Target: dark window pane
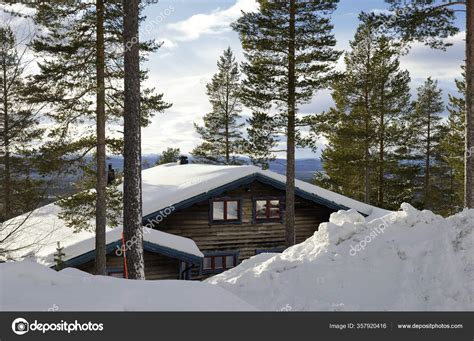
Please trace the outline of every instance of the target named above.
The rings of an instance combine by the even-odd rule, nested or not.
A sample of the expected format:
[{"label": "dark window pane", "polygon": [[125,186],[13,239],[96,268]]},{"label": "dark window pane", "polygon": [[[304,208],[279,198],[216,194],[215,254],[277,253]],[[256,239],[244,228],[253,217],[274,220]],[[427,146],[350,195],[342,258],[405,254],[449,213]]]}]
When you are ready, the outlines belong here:
[{"label": "dark window pane", "polygon": [[213,202],[213,220],[224,220],[224,202],[220,201],[217,201]]},{"label": "dark window pane", "polygon": [[203,261],[203,269],[211,269],[212,267],[212,261],[211,257],[205,257]]},{"label": "dark window pane", "polygon": [[239,215],[238,208],[238,202],[236,201],[228,201],[227,204],[227,220],[238,220],[239,218],[238,213]]},{"label": "dark window pane", "polygon": [[234,261],[234,256],[226,256],[226,268],[231,268],[235,266]]},{"label": "dark window pane", "polygon": [[214,269],[222,269],[223,267],[223,257],[221,256],[215,256],[214,259]]},{"label": "dark window pane", "polygon": [[124,278],[124,276],[123,272],[112,272],[114,273],[109,273],[109,276],[119,278]]},{"label": "dark window pane", "polygon": [[259,219],[263,219],[267,218],[266,209],[267,211],[267,201],[265,200],[257,200],[256,203],[256,218]]}]

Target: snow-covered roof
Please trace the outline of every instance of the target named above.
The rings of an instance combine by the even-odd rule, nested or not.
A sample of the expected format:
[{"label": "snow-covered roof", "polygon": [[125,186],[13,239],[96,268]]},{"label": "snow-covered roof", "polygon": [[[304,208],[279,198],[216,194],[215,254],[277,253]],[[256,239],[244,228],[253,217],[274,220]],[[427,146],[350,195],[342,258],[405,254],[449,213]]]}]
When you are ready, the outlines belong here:
[{"label": "snow-covered roof", "polygon": [[[204,256],[193,240],[161,231],[147,228],[144,231],[143,237],[146,249],[146,243],[150,243],[156,247],[153,249],[165,248],[176,251],[186,255],[194,256],[198,258],[203,258]],[[91,236],[91,237],[78,241],[63,249],[65,255],[64,260],[66,261],[82,255],[95,249],[95,236]],[[115,242],[120,242],[115,246],[117,250],[123,251],[124,246],[121,244],[123,227],[117,227],[106,232],[106,244],[109,245]],[[45,260],[45,264],[54,264],[54,255],[48,254]],[[121,251],[117,254],[121,255]]]},{"label": "snow-covered roof", "polygon": [[[49,266],[54,265],[54,254],[56,253],[57,243],[59,241],[65,255],[63,259],[65,261],[71,260],[95,249],[95,233],[88,231],[75,232],[71,229],[65,226],[62,220],[57,217],[60,209],[56,204],[50,204],[33,211],[29,217],[24,221],[24,215],[5,222],[5,233],[15,228],[20,224],[24,224],[20,227],[21,232],[16,234],[14,240],[9,240],[5,249],[12,249],[20,247],[18,251],[12,253],[12,258],[33,258],[40,263]],[[178,251],[186,255],[202,258],[204,256],[199,249],[193,240],[154,229],[145,228],[143,236],[144,241],[156,246]],[[122,227],[111,228],[107,226],[106,237],[106,244],[108,245],[121,240],[123,231]]]},{"label": "snow-covered roof", "polygon": [[[269,170],[263,170],[254,166],[233,166],[211,165],[193,164],[179,165],[171,163],[147,169],[142,172],[143,190],[143,212],[144,216],[148,215],[163,209],[236,181],[254,175],[258,175],[285,184],[286,177]],[[336,205],[354,209],[367,216],[375,214],[385,214],[389,212],[369,205],[300,180],[296,180],[296,188],[307,193],[317,196]]]},{"label": "snow-covered roof", "polygon": [[[277,173],[252,166],[228,166],[189,164],[184,165],[166,164],[142,171],[143,191],[143,215],[146,216],[196,197],[240,180],[256,175],[283,184],[285,183],[285,177]],[[9,255],[13,258],[23,258],[30,255],[39,262],[46,265],[52,265],[58,241],[60,241],[66,255],[65,259],[70,259],[94,249],[94,233],[87,231],[76,232],[65,226],[64,221],[57,217],[60,209],[55,203],[37,209],[29,213],[12,219],[4,223],[0,233],[0,238],[22,223],[21,232],[15,234],[15,238],[11,238],[6,245],[6,249],[19,249]],[[296,180],[296,186],[298,190],[315,196],[336,205],[354,209],[368,216],[379,216],[385,214],[387,211],[360,202],[303,181]],[[197,256],[203,257],[193,240],[155,230],[148,230],[150,233],[144,233],[144,240],[159,245]],[[114,242],[121,238],[122,228],[113,228],[107,227],[107,243]]]}]

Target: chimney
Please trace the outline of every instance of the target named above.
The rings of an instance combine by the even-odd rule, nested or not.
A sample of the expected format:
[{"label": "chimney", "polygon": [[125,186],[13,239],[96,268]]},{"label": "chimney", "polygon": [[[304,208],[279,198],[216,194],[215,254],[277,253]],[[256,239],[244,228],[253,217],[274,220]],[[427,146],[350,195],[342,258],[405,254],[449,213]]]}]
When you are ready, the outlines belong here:
[{"label": "chimney", "polygon": [[115,175],[115,171],[112,167],[112,164],[109,164],[108,167],[107,180],[107,184],[108,186],[112,184],[114,181],[116,177]]},{"label": "chimney", "polygon": [[178,161],[178,165],[190,164],[189,163],[189,161],[187,156],[180,156]]}]

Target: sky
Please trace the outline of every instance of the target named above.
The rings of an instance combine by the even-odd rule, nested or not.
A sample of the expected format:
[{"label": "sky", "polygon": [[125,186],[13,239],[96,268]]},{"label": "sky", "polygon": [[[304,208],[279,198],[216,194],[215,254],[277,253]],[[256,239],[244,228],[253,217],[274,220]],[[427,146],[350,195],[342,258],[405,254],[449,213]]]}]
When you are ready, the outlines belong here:
[{"label": "sky", "polygon": [[[250,11],[257,9],[255,0],[185,0],[179,1],[161,0],[147,6],[144,13],[147,17],[140,31],[141,39],[154,39],[165,42],[161,49],[151,57],[145,65],[151,74],[147,85],[155,86],[173,106],[164,113],[156,115],[151,125],[143,130],[143,152],[147,154],[160,152],[167,147],[179,147],[182,153],[188,153],[201,142],[192,123],[202,123],[202,116],[211,110],[205,91],[205,86],[215,72],[217,59],[228,46],[232,47],[238,61],[244,60],[238,34],[229,27],[241,14],[241,10]],[[454,79],[460,77],[460,67],[464,58],[464,30],[460,34],[450,39],[454,45],[445,52],[431,49],[421,44],[415,44],[407,56],[402,57],[401,67],[410,71],[412,82],[412,95],[416,95],[416,89],[429,76],[438,80],[446,101],[449,93],[456,94]],[[337,49],[346,51],[358,25],[358,15],[361,11],[382,10],[387,7],[383,0],[341,0],[337,9],[333,15],[334,32],[337,40]],[[331,108],[332,100],[329,91],[321,91],[316,94],[311,102],[301,107],[300,113],[317,113]],[[316,154],[306,149],[297,150],[297,158],[308,158],[317,157],[324,146],[324,140],[320,140],[321,146]],[[461,13],[457,21],[459,27],[466,27]],[[343,70],[343,64],[341,59],[336,68]],[[249,112],[243,112],[244,116]]]},{"label": "sky", "polygon": [[[149,126],[143,129],[142,149],[144,154],[158,154],[168,147],[179,147],[182,153],[187,154],[196,146],[202,142],[194,128],[194,123],[201,124],[203,116],[211,110],[205,90],[205,86],[217,69],[216,62],[225,49],[230,46],[239,62],[244,60],[241,46],[237,33],[231,29],[230,24],[239,18],[241,11],[252,11],[257,9],[256,0],[143,0],[148,2],[143,14],[147,17],[140,27],[140,40],[152,39],[163,42],[163,46],[156,53],[152,54],[144,65],[149,71],[149,78],[144,85],[148,87],[154,87],[160,92],[164,93],[164,100],[174,104],[166,112],[155,116]],[[460,66],[464,59],[464,30],[460,33],[449,40],[454,44],[445,52],[431,49],[419,43],[414,44],[408,55],[402,57],[401,67],[410,71],[412,81],[411,85],[413,99],[417,89],[429,75],[438,80],[447,104],[448,94],[456,94],[454,79],[461,76]],[[343,51],[349,49],[349,42],[352,38],[358,25],[358,14],[362,11],[375,11],[387,9],[384,0],[340,0],[338,7],[332,17],[337,44],[336,49]],[[318,113],[329,109],[333,103],[328,89],[317,93],[310,103],[304,105],[299,108],[300,113]],[[306,149],[297,150],[297,158],[311,158],[318,157],[325,141],[321,139],[319,150],[315,153]],[[459,12],[458,27],[465,28],[464,12]],[[344,70],[341,57],[336,69]],[[249,112],[244,109],[243,118],[248,117]],[[284,153],[277,156],[284,157]]]}]

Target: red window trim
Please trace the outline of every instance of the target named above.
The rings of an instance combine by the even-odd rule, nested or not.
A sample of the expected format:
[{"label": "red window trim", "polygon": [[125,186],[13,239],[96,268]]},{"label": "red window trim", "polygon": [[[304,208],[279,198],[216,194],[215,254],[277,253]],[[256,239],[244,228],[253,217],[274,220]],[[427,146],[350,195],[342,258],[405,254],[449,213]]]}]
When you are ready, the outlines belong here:
[{"label": "red window trim", "polygon": [[[210,258],[211,260],[211,267],[209,268],[204,268],[204,266],[203,265],[203,270],[207,271],[222,270],[227,270],[232,268],[236,266],[236,262],[235,255],[229,254],[225,254],[221,255],[213,255],[205,256],[205,258]],[[227,267],[227,257],[230,257],[228,256],[233,257],[234,261],[234,265],[231,267]],[[215,263],[215,259],[218,258],[222,258],[222,267],[218,268],[216,268]]]},{"label": "red window trim", "polygon": [[[255,219],[260,221],[271,220],[278,220],[282,218],[281,209],[281,199],[279,198],[272,198],[268,199],[264,198],[258,198],[256,199],[255,200]],[[256,206],[258,201],[266,201],[266,207],[265,218],[259,217],[257,215],[257,208]],[[279,202],[278,207],[279,205],[279,216],[277,217],[271,217],[271,212],[270,208],[271,204],[269,203],[272,201],[277,201]]]},{"label": "red window trim", "polygon": [[[229,221],[231,222],[240,221],[241,219],[241,200],[239,199],[228,198],[222,199],[216,198],[218,199],[212,199],[211,203],[218,202],[222,202],[224,203],[223,214],[223,219],[214,219],[214,217],[213,206],[212,208],[212,212],[211,221],[216,222],[225,222]],[[235,219],[228,219],[227,216],[227,203],[230,202],[237,202],[237,218]]]}]

